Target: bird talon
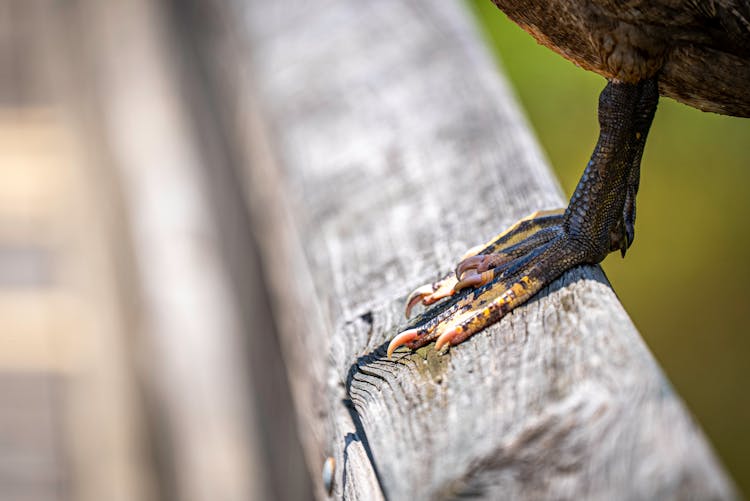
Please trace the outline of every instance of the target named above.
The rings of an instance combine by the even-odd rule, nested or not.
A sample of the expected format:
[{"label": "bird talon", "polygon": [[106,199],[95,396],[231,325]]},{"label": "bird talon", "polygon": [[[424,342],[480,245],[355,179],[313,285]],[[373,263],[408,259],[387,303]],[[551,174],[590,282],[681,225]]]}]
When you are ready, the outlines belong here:
[{"label": "bird talon", "polygon": [[470,270],[476,270],[478,267],[484,260],[486,256],[482,255],[477,255],[464,259],[460,262],[456,268],[455,273],[457,277],[461,277],[464,273]]},{"label": "bird talon", "polygon": [[426,297],[430,296],[434,291],[434,285],[428,284],[420,287],[411,292],[407,299],[406,303],[405,315],[407,319],[410,317],[413,307],[419,303],[424,301]]},{"label": "bird talon", "polygon": [[463,274],[460,281],[453,287],[457,292],[468,287],[479,287],[486,284],[492,280],[495,275],[494,270],[489,270],[481,273],[477,273]]},{"label": "bird talon", "polygon": [[469,271],[473,271],[477,273],[482,273],[510,262],[509,256],[497,253],[473,256],[463,260],[458,265],[456,269],[456,275],[462,280],[462,275]]},{"label": "bird talon", "polygon": [[444,346],[453,344],[452,341],[461,334],[462,330],[460,327],[454,327],[448,329],[439,336],[436,341],[435,348],[436,351],[440,351]]},{"label": "bird talon", "polygon": [[407,319],[410,317],[413,307],[420,303],[425,306],[432,304],[443,298],[451,296],[456,292],[455,286],[459,281],[452,275],[432,284],[426,284],[414,290],[408,297],[406,302],[405,315]]},{"label": "bird talon", "polygon": [[436,340],[435,349],[441,353],[447,350],[447,346],[456,345],[500,319],[514,308],[526,301],[546,284],[578,261],[579,257],[570,246],[562,226],[562,211],[546,211],[520,221],[488,243],[471,249],[456,267],[456,271],[433,283],[418,288],[408,295],[406,303],[406,312],[407,319],[418,302],[426,306],[456,294],[463,289],[473,287],[477,288],[445,303],[444,308],[424,317],[416,327],[405,330],[393,338],[387,348],[387,354],[390,359],[397,348],[406,345],[413,350]]},{"label": "bird talon", "polygon": [[389,344],[387,350],[387,356],[390,360],[394,351],[401,346],[405,345],[419,337],[418,329],[409,329],[400,333],[393,338]]}]

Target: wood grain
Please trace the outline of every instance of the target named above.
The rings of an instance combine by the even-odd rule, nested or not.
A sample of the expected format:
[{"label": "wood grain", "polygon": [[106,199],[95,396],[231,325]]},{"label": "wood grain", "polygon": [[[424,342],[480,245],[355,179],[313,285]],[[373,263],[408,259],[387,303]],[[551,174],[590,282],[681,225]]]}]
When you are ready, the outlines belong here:
[{"label": "wood grain", "polygon": [[311,468],[321,468],[327,454],[336,457],[334,498],[438,499],[474,496],[491,499],[728,499],[736,495],[703,436],[668,383],[598,267],[582,267],[569,272],[525,306],[441,357],[431,347],[386,360],[385,344],[406,325],[402,309],[408,291],[449,271],[463,252],[534,210],[561,207],[565,202],[510,91],[494,65],[460,3],[419,0],[359,3],[336,0],[315,3],[287,0],[272,2],[230,2],[227,30],[237,36],[237,47],[219,55],[236,83],[227,89],[236,117],[235,140],[243,144],[247,161],[244,190],[262,242],[266,274],[274,293],[284,347]]}]

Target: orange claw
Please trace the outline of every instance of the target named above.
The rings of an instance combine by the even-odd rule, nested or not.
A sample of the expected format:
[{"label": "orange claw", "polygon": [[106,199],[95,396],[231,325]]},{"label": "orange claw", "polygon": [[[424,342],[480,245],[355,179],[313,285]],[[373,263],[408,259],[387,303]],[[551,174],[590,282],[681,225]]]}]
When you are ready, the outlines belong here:
[{"label": "orange claw", "polygon": [[434,288],[432,284],[427,284],[416,289],[409,295],[407,299],[407,303],[405,313],[407,319],[411,316],[411,311],[415,305],[424,300],[424,298],[430,295],[434,292]]},{"label": "orange claw", "polygon": [[460,327],[455,327],[448,329],[440,335],[436,341],[435,348],[436,351],[440,351],[445,345],[452,344],[452,340],[456,337],[460,335],[462,331]]},{"label": "orange claw", "polygon": [[390,359],[394,351],[399,347],[408,343],[412,341],[418,337],[418,329],[408,329],[395,336],[390,343],[387,349],[387,357]]},{"label": "orange claw", "polygon": [[421,302],[425,306],[432,304],[443,298],[453,295],[456,291],[454,287],[458,280],[452,275],[434,283],[425,285],[414,290],[407,298],[407,304],[405,312],[406,318],[409,318],[412,310],[415,305]]}]

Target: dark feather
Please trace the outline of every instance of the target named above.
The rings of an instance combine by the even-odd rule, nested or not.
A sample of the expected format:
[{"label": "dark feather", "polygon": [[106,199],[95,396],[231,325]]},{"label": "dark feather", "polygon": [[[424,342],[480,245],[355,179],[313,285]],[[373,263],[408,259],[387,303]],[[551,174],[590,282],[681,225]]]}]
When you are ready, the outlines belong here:
[{"label": "dark feather", "polygon": [[613,80],[633,83],[658,74],[660,93],[702,110],[737,116],[750,117],[750,0],[529,0],[522,2],[515,0],[493,0],[498,7],[542,43],[579,65]]}]

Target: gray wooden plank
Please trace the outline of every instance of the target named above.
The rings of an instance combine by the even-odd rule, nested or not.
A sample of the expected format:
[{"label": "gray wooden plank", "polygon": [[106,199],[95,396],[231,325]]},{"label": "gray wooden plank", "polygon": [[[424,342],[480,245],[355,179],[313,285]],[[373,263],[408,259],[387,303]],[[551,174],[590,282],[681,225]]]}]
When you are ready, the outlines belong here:
[{"label": "gray wooden plank", "polygon": [[704,438],[659,369],[598,267],[573,269],[503,321],[440,357],[431,346],[391,361],[384,359],[385,344],[404,326],[403,303],[408,291],[451,270],[462,253],[533,210],[560,207],[565,202],[512,96],[459,3],[418,0],[359,3],[334,0],[319,3],[236,1],[228,29],[240,32],[245,46],[230,60],[236,74],[237,138],[247,143],[246,195],[265,246],[266,271],[275,293],[290,374],[307,432],[308,459],[314,469],[329,454],[336,458],[334,496],[354,499],[371,497],[374,478],[386,498],[427,499],[473,496],[495,499],[727,499],[735,494]]}]

